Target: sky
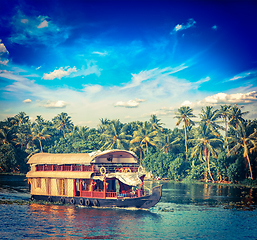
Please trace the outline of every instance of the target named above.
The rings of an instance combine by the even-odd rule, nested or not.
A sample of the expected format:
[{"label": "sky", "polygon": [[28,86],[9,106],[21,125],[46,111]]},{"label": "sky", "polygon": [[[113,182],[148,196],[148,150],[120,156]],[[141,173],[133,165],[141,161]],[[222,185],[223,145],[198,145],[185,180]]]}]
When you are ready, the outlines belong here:
[{"label": "sky", "polygon": [[152,114],[156,114],[165,127],[174,129],[175,125],[174,113],[181,106],[193,107],[195,115],[199,115],[202,107],[212,106],[216,109],[225,104],[237,104],[250,114],[244,116],[249,119],[257,119],[257,1],[242,0],[231,1],[188,1],[155,1],[139,0],[121,1],[75,0],[71,1],[7,0],[0,0],[0,121],[24,111],[33,120],[39,115],[48,120],[63,112],[67,112],[75,125],[95,127],[100,123],[100,118],[119,119],[122,123],[149,120]]}]

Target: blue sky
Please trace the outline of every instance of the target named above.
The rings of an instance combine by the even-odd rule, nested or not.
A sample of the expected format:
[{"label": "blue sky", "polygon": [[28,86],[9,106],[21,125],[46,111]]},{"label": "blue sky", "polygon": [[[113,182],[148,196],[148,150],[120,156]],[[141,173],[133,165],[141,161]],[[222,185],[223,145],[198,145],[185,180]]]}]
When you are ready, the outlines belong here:
[{"label": "blue sky", "polygon": [[174,111],[182,105],[191,106],[198,115],[202,106],[211,105],[218,109],[221,104],[237,104],[250,111],[246,118],[257,119],[257,1],[251,1],[142,1],[46,1],[0,0],[0,121],[23,111],[33,119],[38,115],[50,120],[59,113],[66,112],[70,115],[74,124],[96,127],[100,118],[119,119],[123,122],[129,122],[137,120],[148,120],[153,113],[168,127],[175,128]]}]

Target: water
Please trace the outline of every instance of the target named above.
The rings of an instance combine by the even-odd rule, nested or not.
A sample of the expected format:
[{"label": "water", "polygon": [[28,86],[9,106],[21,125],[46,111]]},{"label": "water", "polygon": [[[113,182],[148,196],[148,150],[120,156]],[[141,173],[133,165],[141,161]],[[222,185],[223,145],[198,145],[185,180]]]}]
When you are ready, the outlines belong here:
[{"label": "water", "polygon": [[[192,184],[174,183],[164,183],[163,188],[163,196],[161,200],[154,208],[147,210],[108,208],[104,209],[75,207],[67,205],[56,205],[32,203],[23,205],[14,204],[0,204],[0,239],[216,239],[252,239],[257,240],[257,193],[256,189]],[[26,180],[24,176],[14,176],[0,175],[0,199],[2,203],[7,200],[18,202],[22,200],[26,200],[30,197]],[[158,183],[147,183],[150,187]]]}]

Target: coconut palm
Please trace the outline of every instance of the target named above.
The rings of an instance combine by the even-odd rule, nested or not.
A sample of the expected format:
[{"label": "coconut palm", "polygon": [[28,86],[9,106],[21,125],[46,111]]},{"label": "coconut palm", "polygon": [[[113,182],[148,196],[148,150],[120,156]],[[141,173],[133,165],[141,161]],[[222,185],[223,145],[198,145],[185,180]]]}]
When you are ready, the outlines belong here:
[{"label": "coconut palm", "polygon": [[109,119],[105,118],[106,119],[102,118],[100,119],[100,123],[97,127],[99,128],[97,128],[99,133],[101,134],[104,133],[107,128],[107,127],[110,123],[111,121]]},{"label": "coconut palm", "polygon": [[20,113],[14,116],[14,119],[18,120],[17,121],[18,126],[22,126],[21,125],[29,122],[29,117],[28,115],[27,117],[25,112],[20,112]]},{"label": "coconut palm", "polygon": [[173,117],[178,119],[176,126],[179,126],[181,122],[184,122],[185,142],[186,153],[188,151],[187,146],[187,129],[191,126],[196,124],[189,118],[197,117],[193,114],[193,109],[188,106],[183,106],[178,109],[178,112],[175,112],[175,115],[177,116]]},{"label": "coconut palm", "polygon": [[206,123],[200,123],[200,124],[197,130],[198,130],[198,138],[196,139],[191,139],[188,141],[194,145],[191,155],[192,157],[197,156],[199,156],[199,159],[204,161],[207,163],[207,167],[209,175],[212,181],[213,182],[215,181],[214,180],[211,173],[210,166],[210,162],[209,160],[211,155],[216,158],[217,158],[217,153],[216,149],[219,145],[223,143],[222,139],[221,139],[213,134],[212,130],[210,129],[210,125]]},{"label": "coconut palm", "polygon": [[151,117],[149,121],[152,125],[152,128],[157,130],[157,129],[161,131],[163,131],[162,123],[160,123],[160,119],[157,118],[157,115],[153,114],[152,116],[151,114]]},{"label": "coconut palm", "polygon": [[52,135],[48,134],[49,131],[48,127],[43,127],[41,124],[41,126],[37,124],[34,124],[32,128],[32,141],[38,140],[39,144],[40,144],[40,148],[41,152],[43,152],[42,141],[45,140],[50,139]]},{"label": "coconut palm", "polygon": [[240,124],[241,124],[246,121],[243,118],[243,116],[249,113],[248,111],[244,112],[242,112],[240,108],[236,104],[232,106],[228,111],[229,120],[228,124],[231,125],[235,125],[237,129],[239,123]]},{"label": "coconut palm", "polygon": [[119,121],[121,120],[112,120],[109,125],[107,125],[106,129],[102,135],[101,134],[102,141],[104,145],[101,148],[101,150],[120,149],[128,149],[129,147],[129,142],[131,138],[131,135],[128,135],[126,129],[126,124],[124,125]]},{"label": "coconut palm", "polygon": [[229,144],[232,144],[233,146],[227,154],[228,157],[232,154],[236,154],[240,148],[244,149],[243,153],[243,157],[245,158],[248,165],[249,170],[251,179],[253,179],[253,175],[251,166],[251,162],[249,156],[249,152],[251,153],[257,149],[257,132],[255,128],[253,131],[251,131],[252,127],[252,122],[245,123],[239,122],[236,129],[234,126],[230,126],[230,127],[234,133],[229,137],[228,138]]},{"label": "coconut palm", "polygon": [[61,112],[63,113],[58,114],[57,116],[53,118],[53,122],[56,129],[60,131],[62,131],[64,138],[66,139],[65,133],[66,131],[70,131],[72,129],[73,125],[73,123],[71,121],[70,115],[69,117],[67,113]]},{"label": "coconut palm", "polygon": [[217,130],[218,129],[225,129],[217,124],[217,119],[219,116],[219,110],[214,110],[213,112],[213,107],[211,106],[207,106],[206,105],[205,110],[202,106],[200,115],[201,121],[207,124],[214,135],[219,136],[220,136]]},{"label": "coconut palm", "polygon": [[225,132],[225,140],[227,147],[227,151],[229,151],[229,149],[227,139],[227,128],[229,113],[230,108],[231,110],[231,106],[225,105],[221,105],[219,110],[218,113],[219,118],[222,118],[225,126],[224,130]]},{"label": "coconut palm", "polygon": [[172,132],[167,133],[163,133],[159,130],[155,139],[155,140],[157,144],[164,153],[168,154],[168,152],[170,152],[173,147],[178,146],[181,140],[181,138],[179,137],[175,137]]},{"label": "coconut palm", "polygon": [[154,146],[156,146],[156,143],[155,138],[157,134],[157,132],[156,130],[152,128],[152,124],[150,122],[146,121],[141,124],[143,125],[138,125],[138,130],[134,131],[133,135],[133,139],[129,142],[133,145],[139,145],[138,148],[139,146],[141,150],[140,153],[140,159],[142,162],[142,153],[146,151],[148,154],[148,149],[149,145]]},{"label": "coconut palm", "polygon": [[13,145],[17,145],[18,143],[17,130],[17,126],[15,126],[9,127],[5,125],[1,127],[0,132],[0,145],[5,144],[9,145],[9,144]]}]

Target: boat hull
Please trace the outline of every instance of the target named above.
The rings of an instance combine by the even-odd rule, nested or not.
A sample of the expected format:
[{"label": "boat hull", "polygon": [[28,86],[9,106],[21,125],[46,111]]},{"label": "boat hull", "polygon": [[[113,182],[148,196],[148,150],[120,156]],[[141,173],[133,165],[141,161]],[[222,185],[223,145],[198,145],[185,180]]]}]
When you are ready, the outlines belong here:
[{"label": "boat hull", "polygon": [[125,198],[104,198],[106,199],[99,198],[95,198],[73,197],[56,196],[38,195],[32,195],[31,198],[33,200],[39,200],[53,202],[59,202],[65,204],[79,205],[84,206],[107,207],[116,207],[127,208],[132,207],[139,208],[148,209],[152,207],[158,203],[161,198],[162,192],[162,185],[158,186],[157,186],[152,189],[152,194],[150,195],[145,196],[141,197],[131,198],[123,197]]}]

